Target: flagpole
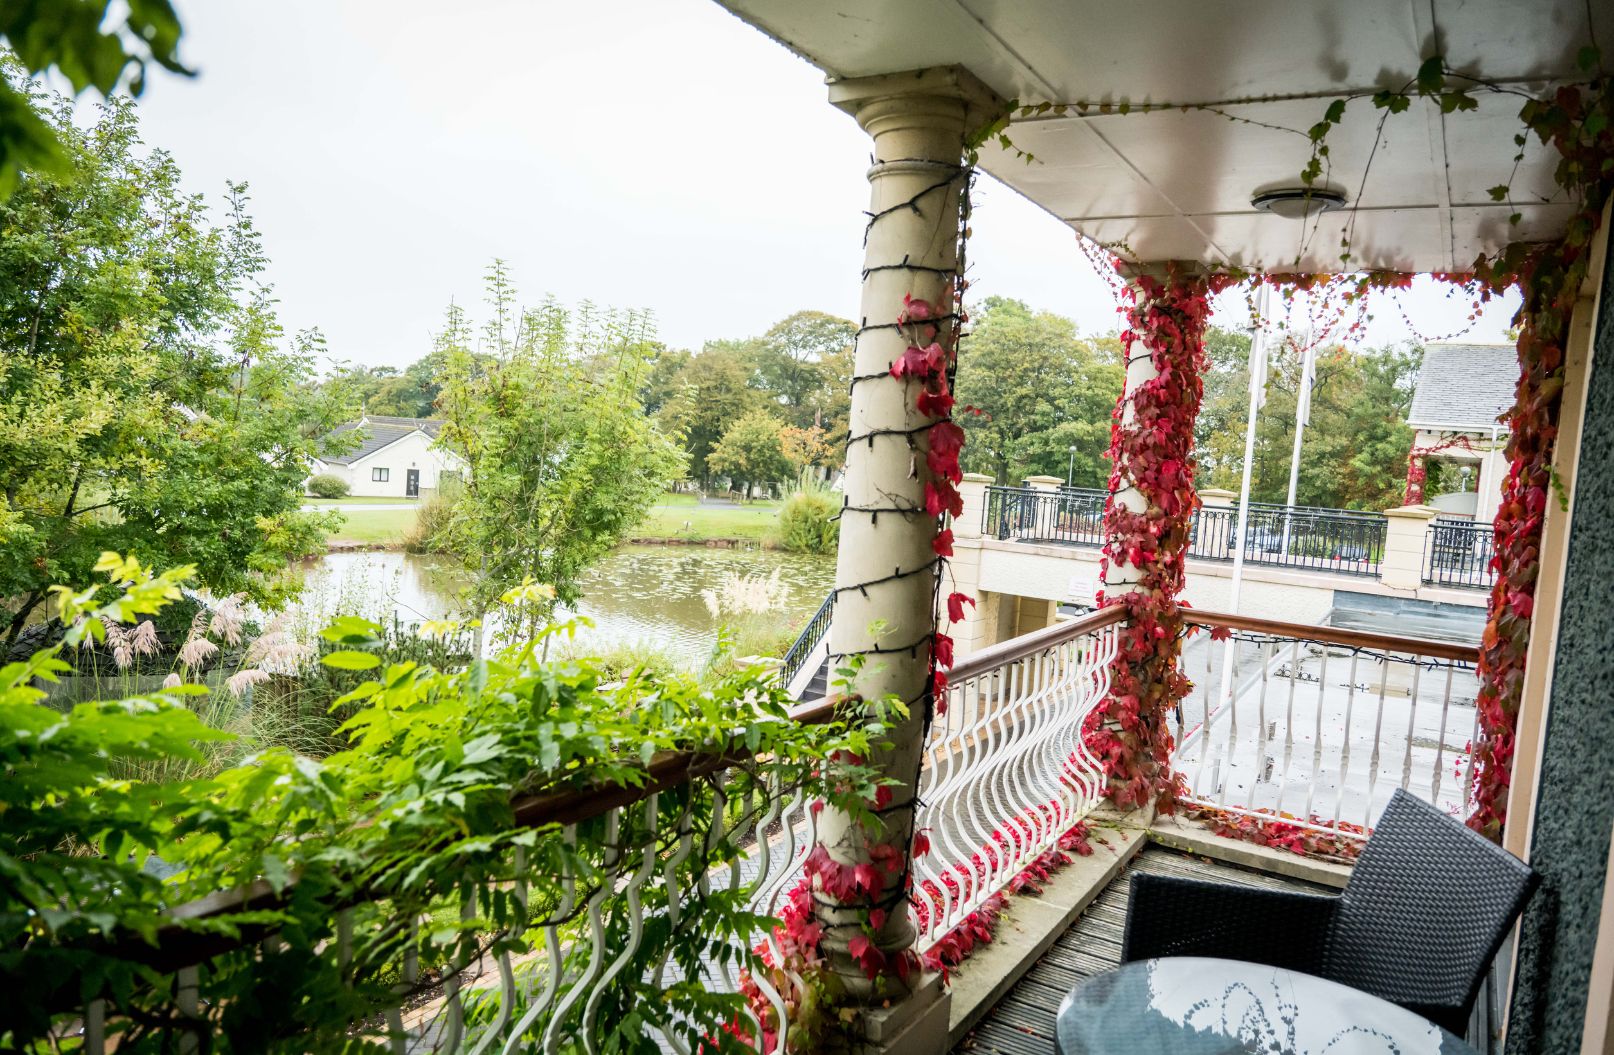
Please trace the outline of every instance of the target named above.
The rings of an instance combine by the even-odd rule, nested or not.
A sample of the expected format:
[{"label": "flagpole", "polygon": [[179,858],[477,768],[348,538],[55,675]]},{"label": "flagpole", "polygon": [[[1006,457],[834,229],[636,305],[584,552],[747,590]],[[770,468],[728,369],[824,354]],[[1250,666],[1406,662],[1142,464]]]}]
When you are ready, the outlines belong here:
[{"label": "flagpole", "polygon": [[1302,355],[1302,365],[1299,389],[1297,397],[1295,438],[1292,453],[1285,512],[1283,545],[1285,554],[1289,553],[1292,516],[1297,497],[1297,489],[1304,431],[1309,424],[1312,391],[1315,381],[1315,351],[1312,341],[1312,331],[1308,328]]},{"label": "flagpole", "polygon": [[[1228,605],[1229,614],[1238,613],[1246,550],[1249,545],[1248,530],[1252,469],[1258,412],[1264,399],[1267,368],[1267,355],[1265,329],[1269,310],[1270,288],[1263,282],[1256,294],[1256,325],[1252,336],[1249,367],[1250,377],[1249,403],[1237,522],[1234,536],[1236,544]],[[1218,701],[1220,706],[1229,702],[1232,692],[1233,663],[1236,644],[1231,636],[1226,643]],[[1212,716],[1208,714],[1204,717],[1207,734]]]}]

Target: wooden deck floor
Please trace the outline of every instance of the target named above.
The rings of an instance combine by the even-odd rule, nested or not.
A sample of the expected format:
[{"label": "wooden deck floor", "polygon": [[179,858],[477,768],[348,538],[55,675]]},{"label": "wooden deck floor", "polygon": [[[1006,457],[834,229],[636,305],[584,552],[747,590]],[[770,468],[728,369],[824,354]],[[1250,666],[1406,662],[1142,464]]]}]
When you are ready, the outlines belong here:
[{"label": "wooden deck floor", "polygon": [[1138,871],[1262,887],[1317,892],[1332,892],[1307,882],[1257,872],[1155,846],[1146,847],[1015,986],[953,1050],[970,1055],[1054,1055],[1054,1026],[1057,1007],[1071,988],[1084,979],[1119,964],[1131,871]]}]

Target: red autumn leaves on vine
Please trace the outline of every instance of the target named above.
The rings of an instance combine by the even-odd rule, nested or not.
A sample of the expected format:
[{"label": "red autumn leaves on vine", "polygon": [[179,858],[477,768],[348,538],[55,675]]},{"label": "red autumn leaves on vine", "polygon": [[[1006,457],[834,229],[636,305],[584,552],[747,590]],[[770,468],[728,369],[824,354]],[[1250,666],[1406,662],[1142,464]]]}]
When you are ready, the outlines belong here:
[{"label": "red autumn leaves on vine", "polygon": [[1423,447],[1415,446],[1410,450],[1408,458],[1408,469],[1403,501],[1407,505],[1422,504],[1425,498],[1425,487],[1427,480],[1427,457],[1446,450],[1459,447],[1473,453],[1473,447],[1467,437],[1457,436],[1449,440]]},{"label": "red autumn leaves on vine", "polygon": [[1111,690],[1086,731],[1089,747],[1104,765],[1110,798],[1121,807],[1138,807],[1153,802],[1165,813],[1174,809],[1177,789],[1170,765],[1171,740],[1168,716],[1190,687],[1177,662],[1184,625],[1177,599],[1183,588],[1190,521],[1199,501],[1194,485],[1193,428],[1200,407],[1205,360],[1203,337],[1210,311],[1209,296],[1232,280],[1171,275],[1164,282],[1144,274],[1127,287],[1126,327],[1121,338],[1128,361],[1147,353],[1156,375],[1119,400],[1113,415],[1110,449],[1112,495],[1130,485],[1142,493],[1144,509],[1138,512],[1113,499],[1107,506],[1101,574],[1122,564],[1136,570],[1137,581],[1118,594],[1100,594],[1101,606],[1125,605],[1128,617],[1111,670]]},{"label": "red autumn leaves on vine", "polygon": [[1560,86],[1551,98],[1527,100],[1519,112],[1528,129],[1559,153],[1556,181],[1579,206],[1566,223],[1564,239],[1552,244],[1513,242],[1494,258],[1477,260],[1474,270],[1493,290],[1519,285],[1524,299],[1516,318],[1520,372],[1514,406],[1507,412],[1509,469],[1495,521],[1492,566],[1497,572],[1480,649],[1477,707],[1481,734],[1474,748],[1471,826],[1495,839],[1506,820],[1518,712],[1521,701],[1545,514],[1552,485],[1552,458],[1564,385],[1565,346],[1571,315],[1590,262],[1590,248],[1614,184],[1614,96],[1605,80],[1582,86]]},{"label": "red autumn leaves on vine", "polygon": [[[941,520],[931,546],[940,561],[953,555],[953,531],[945,526],[946,518],[962,515],[963,503],[958,487],[962,480],[960,457],[965,441],[965,432],[950,416],[956,403],[950,389],[949,374],[956,360],[956,349],[943,344],[938,324],[943,314],[929,301],[906,294],[895,323],[908,340],[908,347],[888,368],[892,378],[915,380],[919,386],[914,405],[921,417],[938,419],[925,428],[924,463],[924,513]],[[945,713],[946,671],[953,663],[953,640],[940,629],[933,633],[930,660],[930,695],[938,712]],[[954,591],[946,600],[949,623],[962,621],[964,605],[974,605],[974,599]]]}]

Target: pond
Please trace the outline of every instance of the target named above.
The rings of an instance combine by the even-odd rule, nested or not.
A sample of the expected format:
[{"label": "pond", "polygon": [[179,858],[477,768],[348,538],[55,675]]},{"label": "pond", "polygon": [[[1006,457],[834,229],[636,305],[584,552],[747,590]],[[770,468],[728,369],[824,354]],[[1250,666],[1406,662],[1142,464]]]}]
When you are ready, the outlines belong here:
[{"label": "pond", "polygon": [[[585,573],[576,614],[591,619],[595,625],[579,632],[579,645],[593,650],[645,644],[688,664],[698,665],[710,654],[718,635],[718,621],[708,609],[701,591],[719,589],[728,575],[778,575],[782,612],[792,627],[800,627],[817,610],[834,581],[833,557],[799,555],[759,549],[736,550],[685,546],[628,546],[613,551]],[[452,563],[441,557],[393,552],[331,553],[310,565],[296,619],[305,626],[316,625],[339,611],[387,621],[395,615],[405,623],[458,616],[457,594],[463,581]]]}]

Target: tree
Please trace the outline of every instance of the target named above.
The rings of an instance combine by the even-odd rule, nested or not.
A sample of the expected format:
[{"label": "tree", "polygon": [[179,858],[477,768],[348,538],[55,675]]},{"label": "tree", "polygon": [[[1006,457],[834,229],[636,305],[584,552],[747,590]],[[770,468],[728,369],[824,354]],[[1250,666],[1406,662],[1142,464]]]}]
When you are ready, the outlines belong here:
[{"label": "tree", "polygon": [[1001,483],[1015,483],[1032,473],[1064,477],[1072,464],[1071,447],[1075,448],[1072,484],[1102,488],[1108,476],[1107,451],[1112,410],[1123,386],[1124,372],[1113,342],[1080,338],[1072,320],[1047,312],[1035,312],[1022,302],[992,296],[973,312],[974,330],[962,346],[955,389],[959,406],[980,408],[980,416],[954,410],[968,436],[963,455],[964,469],[991,474]]},{"label": "tree", "polygon": [[71,170],[71,149],[61,129],[38,111],[38,96],[27,78],[51,69],[57,71],[77,93],[93,87],[108,99],[121,86],[134,98],[142,93],[148,64],[154,63],[174,73],[191,75],[176,56],[182,28],[168,0],[148,0],[116,6],[94,0],[33,0],[0,5],[0,44],[8,46],[15,58],[0,62],[0,201],[14,192],[27,169],[64,178]]},{"label": "tree", "polygon": [[647,413],[658,414],[668,405],[679,392],[679,375],[694,356],[688,350],[667,348],[659,342],[655,342],[654,356],[644,384],[641,389],[640,397]]},{"label": "tree", "polygon": [[[1336,344],[1316,351],[1310,422],[1306,428],[1297,487],[1297,504],[1378,511],[1400,503],[1413,431],[1405,421],[1422,355],[1419,348],[1350,349]],[[1237,489],[1240,484],[1248,407],[1249,337],[1214,329],[1207,334],[1206,348],[1210,363],[1196,439],[1199,485]],[[1265,403],[1258,414],[1251,491],[1256,501],[1284,503],[1293,449],[1302,361],[1300,350],[1289,342],[1273,350]]]},{"label": "tree", "polygon": [[752,485],[781,483],[793,473],[781,441],[782,422],[766,411],[758,409],[751,411],[730,426],[708,458],[710,469],[727,475],[738,484],[742,495],[748,495]]},{"label": "tree", "polygon": [[729,428],[750,411],[764,405],[765,397],[751,385],[753,366],[748,349],[736,342],[709,342],[700,354],[690,356],[676,374],[671,385],[672,393],[660,409],[659,420],[668,432],[679,437],[688,455],[689,472],[705,487],[709,486],[714,470],[709,456]]},{"label": "tree", "polygon": [[322,385],[344,401],[371,415],[423,418],[432,417],[440,390],[438,376],[445,366],[445,357],[433,351],[402,370],[389,366],[342,365]]},{"label": "tree", "polygon": [[757,375],[757,387],[768,393],[787,423],[802,428],[822,424],[823,393],[842,379],[836,375],[838,363],[855,344],[857,328],[852,321],[817,311],[799,311],[774,325],[758,340],[753,354]]},{"label": "tree", "polygon": [[215,225],[202,198],[181,193],[179,167],[162,151],[141,152],[133,103],[113,99],[90,128],[75,128],[65,99],[45,115],[66,147],[66,175],[28,174],[0,209],[0,581],[7,640],[13,640],[54,583],[86,581],[101,551],[118,550],[160,567],[195,563],[200,584],[223,594],[240,590],[271,604],[285,595],[286,544],[304,548],[312,534],[298,508],[310,458],[343,409],[327,398],[308,398],[318,334],[303,334],[288,347],[274,315],[271,291],[256,279],[265,262],[242,185],[231,186],[226,220]]},{"label": "tree", "polygon": [[833,442],[826,430],[815,425],[804,428],[786,426],[780,430],[780,442],[783,455],[796,472],[836,464],[843,453],[843,448]]},{"label": "tree", "polygon": [[446,422],[440,440],[467,462],[466,480],[440,541],[472,573],[471,608],[480,615],[512,588],[521,593],[527,633],[548,615],[549,600],[576,601],[580,572],[618,543],[651,502],[683,471],[683,460],[677,447],[645,412],[639,397],[653,354],[648,318],[640,312],[592,314],[585,319],[548,299],[535,309],[518,309],[515,290],[502,261],[495,261],[488,272],[488,300],[493,312],[482,330],[481,355],[474,349],[469,320],[461,309],[452,306],[435,346],[444,361],[439,411]]}]

